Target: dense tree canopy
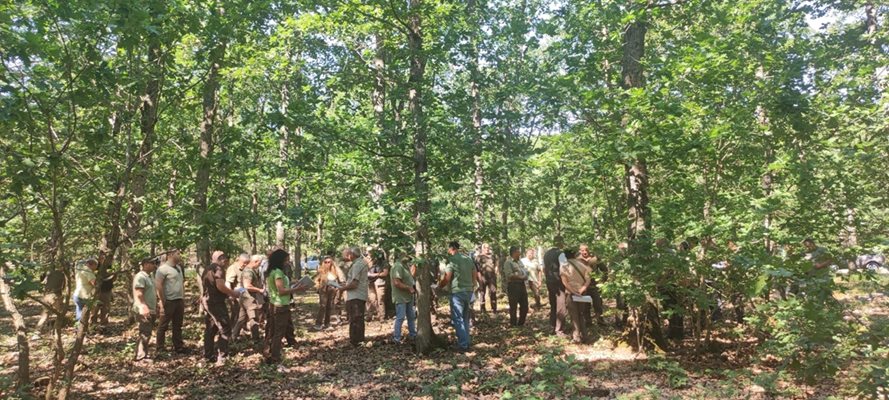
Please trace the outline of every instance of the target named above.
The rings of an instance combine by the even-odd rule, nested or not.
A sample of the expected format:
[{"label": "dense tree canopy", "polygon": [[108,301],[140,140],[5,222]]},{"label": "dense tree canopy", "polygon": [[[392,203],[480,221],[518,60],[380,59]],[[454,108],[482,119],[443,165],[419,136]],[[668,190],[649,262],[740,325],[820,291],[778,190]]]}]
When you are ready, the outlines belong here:
[{"label": "dense tree canopy", "polygon": [[[703,280],[712,278],[710,264],[737,247],[749,268],[725,283],[751,300],[767,293],[767,283],[793,269],[777,261],[784,248],[811,236],[842,261],[873,250],[885,251],[889,238],[889,35],[886,4],[871,0],[751,1],[408,0],[263,0],[87,1],[8,1],[0,6],[0,259],[22,299],[48,269],[60,268],[70,275],[76,260],[102,253],[101,274],[133,268],[139,257],[172,248],[189,249],[194,265],[208,264],[211,248],[256,253],[275,245],[288,248],[299,259],[356,244],[403,250],[415,245],[433,255],[443,255],[448,240],[492,244],[501,255],[510,246],[547,247],[560,235],[570,244],[588,243],[612,265],[605,294],[624,294],[632,312],[659,307],[665,284],[689,287],[687,310],[708,307]],[[664,259],[654,249],[657,238],[675,245],[692,236],[714,239],[713,255],[696,267]],[[629,254],[618,254],[620,242],[629,242]],[[646,333],[638,318],[633,332]]]}]

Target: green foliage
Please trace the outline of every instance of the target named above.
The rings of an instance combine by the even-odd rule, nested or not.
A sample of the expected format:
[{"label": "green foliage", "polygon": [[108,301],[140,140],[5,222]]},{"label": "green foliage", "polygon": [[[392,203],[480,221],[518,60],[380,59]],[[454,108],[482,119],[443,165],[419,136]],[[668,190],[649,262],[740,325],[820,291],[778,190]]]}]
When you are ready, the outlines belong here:
[{"label": "green foliage", "polygon": [[650,358],[646,364],[646,368],[653,371],[665,374],[668,383],[670,387],[676,389],[686,387],[689,383],[689,378],[688,373],[677,361],[669,360],[659,355]]}]

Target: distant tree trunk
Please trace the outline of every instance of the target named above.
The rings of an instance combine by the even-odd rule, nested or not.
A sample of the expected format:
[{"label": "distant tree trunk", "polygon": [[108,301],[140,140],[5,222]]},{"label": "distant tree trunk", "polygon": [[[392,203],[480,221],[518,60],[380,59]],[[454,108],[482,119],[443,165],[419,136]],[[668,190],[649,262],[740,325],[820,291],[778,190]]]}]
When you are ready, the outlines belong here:
[{"label": "distant tree trunk", "polygon": [[[4,279],[0,279],[0,293],[5,309],[10,313],[16,337],[16,343],[18,354],[18,359],[16,375],[17,377],[15,387],[20,390],[24,390],[30,386],[30,348],[28,334],[28,330],[24,318],[17,308],[11,295],[11,288]],[[6,262],[0,258],[0,278],[7,277]]]},{"label": "distant tree trunk", "polygon": [[[258,250],[257,243],[257,234],[256,222],[250,224],[249,233],[250,238],[251,254],[257,254]],[[251,197],[251,214],[254,220],[254,221],[258,222],[258,195],[256,187],[254,186]]]},{"label": "distant tree trunk", "polygon": [[467,18],[470,23],[470,53],[469,58],[470,88],[471,107],[470,111],[474,152],[473,158],[474,164],[474,200],[475,212],[474,225],[476,237],[476,241],[483,241],[484,215],[484,173],[482,156],[483,150],[483,144],[481,126],[482,121],[481,114],[479,83],[480,79],[479,68],[478,43],[478,19],[477,0],[468,0],[466,10]]},{"label": "distant tree trunk", "polygon": [[[280,171],[285,175],[280,177],[282,181],[277,185],[278,201],[278,220],[276,221],[275,238],[275,246],[282,249],[286,248],[286,232],[283,219],[287,208],[287,193],[286,172],[288,164],[289,131],[285,123],[279,129],[279,161]],[[282,87],[280,95],[281,101],[279,108],[279,113],[283,116],[287,116],[289,96],[288,87],[285,83]]]},{"label": "distant tree trunk", "polygon": [[202,99],[203,116],[200,126],[200,150],[199,163],[196,175],[195,186],[195,210],[194,221],[200,229],[196,246],[197,260],[204,269],[210,265],[210,241],[206,213],[208,209],[208,193],[210,182],[210,177],[213,164],[212,159],[214,148],[214,137],[218,116],[218,94],[220,73],[226,50],[226,42],[219,42],[211,49],[209,55],[209,73],[203,88]]}]

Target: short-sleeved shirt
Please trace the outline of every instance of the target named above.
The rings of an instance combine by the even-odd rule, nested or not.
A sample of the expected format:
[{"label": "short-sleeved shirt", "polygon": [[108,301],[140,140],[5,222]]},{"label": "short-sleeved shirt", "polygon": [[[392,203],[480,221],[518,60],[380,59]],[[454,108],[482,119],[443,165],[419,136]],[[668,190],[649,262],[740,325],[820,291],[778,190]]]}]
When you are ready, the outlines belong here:
[{"label": "short-sleeved shirt", "polygon": [[227,269],[225,275],[225,280],[227,285],[233,289],[240,287],[241,285],[240,279],[243,267],[239,264],[233,263]]},{"label": "short-sleeved shirt", "polygon": [[[241,278],[242,286],[246,288],[242,281],[249,281],[252,286],[260,289],[264,289],[265,285],[258,269],[253,268],[245,267],[241,273]],[[262,293],[256,293],[245,291],[245,295],[251,296],[255,300],[260,302],[264,301]]]},{"label": "short-sleeved shirt", "polygon": [[[157,298],[154,279],[152,278],[150,274],[144,271],[141,271],[136,274],[133,280],[133,289],[143,289],[143,298],[149,309],[152,314],[156,313]],[[140,311],[138,304],[134,301],[133,309],[138,315]]]},{"label": "short-sleeved shirt", "polygon": [[538,261],[534,259],[530,259],[526,257],[521,259],[521,261],[528,273],[528,281],[535,283],[539,283],[539,274],[541,269]]},{"label": "short-sleeved shirt", "polygon": [[95,285],[96,275],[92,270],[85,266],[79,268],[76,273],[76,287],[73,294],[81,299],[91,299],[95,292]]},{"label": "short-sleeved shirt", "polygon": [[452,294],[466,292],[470,292],[474,289],[472,276],[475,270],[475,265],[471,259],[465,255],[461,254],[457,254],[450,257],[447,264],[443,268],[442,272],[446,274],[448,272],[452,273],[450,285],[450,290]]},{"label": "short-sleeved shirt", "polygon": [[283,280],[283,284],[285,288],[290,288],[290,281],[287,275],[280,269],[275,269],[270,272],[266,282],[269,299],[269,303],[275,306],[288,306],[291,300],[291,294],[280,294],[277,289],[276,280],[281,279]]},{"label": "short-sleeved shirt", "polygon": [[157,279],[161,280],[162,283],[161,288],[163,291],[165,300],[179,300],[184,298],[184,274],[175,266],[164,263],[157,270],[155,274]]},{"label": "short-sleeved shirt", "polygon": [[562,264],[560,267],[560,276],[566,278],[567,283],[566,288],[571,289],[572,292],[580,292],[580,289],[590,281],[591,268],[580,261],[576,259],[569,259],[567,264]]},{"label": "short-sleeved shirt", "polygon": [[362,300],[367,301],[368,297],[368,267],[363,258],[359,258],[353,261],[346,274],[346,283],[347,285],[354,280],[358,281],[358,286],[354,289],[346,291],[346,300]]},{"label": "short-sleeved shirt", "polygon": [[390,272],[390,277],[392,284],[392,300],[394,304],[399,304],[408,303],[413,300],[413,296],[410,291],[399,288],[395,285],[395,280],[399,279],[407,286],[412,287],[415,282],[413,277],[408,269],[400,262],[395,262]]},{"label": "short-sleeved shirt", "polygon": [[224,268],[214,263],[204,270],[202,277],[203,295],[208,303],[223,303],[228,296],[217,288],[216,283],[216,279],[224,279],[225,273]]},{"label": "short-sleeved shirt", "polygon": [[509,259],[503,263],[503,269],[504,277],[510,282],[515,281],[514,277],[521,277],[523,281],[528,279],[528,272],[520,261],[516,261]]},{"label": "short-sleeved shirt", "polygon": [[492,257],[488,255],[477,255],[476,260],[479,266],[479,272],[490,275],[496,273],[496,267],[494,261]]},{"label": "short-sleeved shirt", "polygon": [[61,294],[64,288],[65,282],[65,275],[62,271],[58,270],[51,270],[47,275],[45,279],[45,292],[48,293]]}]

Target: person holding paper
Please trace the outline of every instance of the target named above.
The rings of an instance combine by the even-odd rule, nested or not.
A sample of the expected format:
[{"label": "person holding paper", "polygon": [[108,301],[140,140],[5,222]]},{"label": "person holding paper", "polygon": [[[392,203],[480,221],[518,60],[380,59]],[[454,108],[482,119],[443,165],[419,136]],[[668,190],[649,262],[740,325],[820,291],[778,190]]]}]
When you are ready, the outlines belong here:
[{"label": "person holding paper", "polygon": [[[512,246],[509,250],[511,258],[504,262],[503,266],[504,274],[508,283],[507,289],[507,293],[509,305],[510,326],[524,326],[529,307],[526,283],[529,274],[520,260],[520,256],[521,252],[517,246]],[[517,312],[519,313],[518,319]]]},{"label": "person holding paper", "polygon": [[333,257],[329,256],[325,256],[321,262],[315,280],[319,296],[319,308],[314,329],[318,330],[330,328],[330,318],[334,308],[334,303],[338,294],[337,289],[345,279],[341,272],[334,263]]},{"label": "person holding paper", "polygon": [[267,364],[276,364],[281,362],[282,358],[283,339],[291,323],[291,316],[290,303],[292,294],[306,290],[304,286],[298,284],[291,288],[289,276],[283,270],[289,256],[287,252],[281,249],[276,249],[268,258],[268,277],[266,283],[268,290],[270,309],[268,323],[271,329],[267,339],[268,354],[266,360]]},{"label": "person holding paper", "polygon": [[365,318],[366,304],[368,297],[368,266],[361,253],[359,247],[352,247],[344,249],[342,255],[344,260],[351,263],[346,276],[346,284],[337,290],[346,292],[346,308],[349,321],[349,334],[350,342],[354,347],[359,345],[365,340]]},{"label": "person holding paper", "polygon": [[567,300],[567,309],[574,329],[573,334],[573,343],[581,343],[587,340],[586,331],[589,321],[589,307],[591,307],[592,299],[584,294],[587,290],[590,284],[590,280],[591,268],[576,258],[578,253],[573,249],[566,249],[564,252],[568,262],[560,266],[560,275],[561,281],[570,296]]}]

